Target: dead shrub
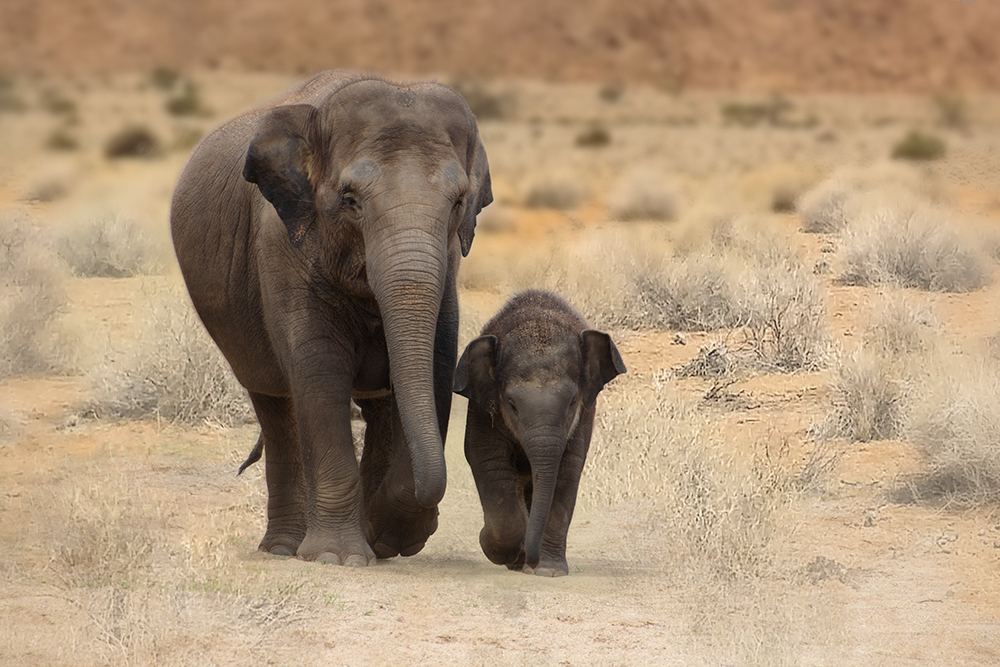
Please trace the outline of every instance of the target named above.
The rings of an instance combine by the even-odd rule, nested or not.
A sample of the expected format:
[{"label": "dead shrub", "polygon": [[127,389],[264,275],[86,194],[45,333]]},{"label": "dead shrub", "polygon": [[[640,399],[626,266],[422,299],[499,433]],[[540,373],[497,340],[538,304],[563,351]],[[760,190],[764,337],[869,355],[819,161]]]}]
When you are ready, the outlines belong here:
[{"label": "dead shrub", "polygon": [[84,412],[103,419],[138,419],[153,418],[192,424],[207,422],[227,426],[246,422],[252,418],[246,390],[237,382],[228,364],[198,319],[186,295],[179,288],[149,295],[144,332],[134,349],[106,361],[89,374],[95,396]]},{"label": "dead shrub", "polygon": [[882,295],[875,303],[864,330],[864,341],[867,347],[889,356],[898,356],[922,353],[930,351],[934,348],[937,322],[929,306],[925,304],[917,304],[905,294]]},{"label": "dead shrub", "polygon": [[498,93],[491,90],[483,83],[467,78],[454,81],[449,84],[458,91],[465,100],[474,115],[479,121],[502,120],[510,118],[514,113],[516,106],[516,101],[512,93]]},{"label": "dead shrub", "polygon": [[146,232],[132,219],[116,215],[93,218],[81,224],[69,224],[56,239],[55,246],[57,253],[77,276],[90,277],[124,277],[159,272],[163,267],[159,250]]},{"label": "dead shrub", "polygon": [[158,156],[162,153],[160,142],[156,135],[147,127],[140,125],[128,125],[110,136],[105,144],[104,151],[106,157],[110,159],[127,158],[153,158]]},{"label": "dead shrub", "polygon": [[841,282],[853,285],[880,285],[887,284],[938,292],[967,292],[980,289],[991,282],[990,265],[983,254],[951,228],[941,212],[915,200],[897,202],[864,209],[846,233],[840,250]]},{"label": "dead shrub", "polygon": [[0,283],[4,288],[0,295],[0,378],[41,373],[70,371],[74,365],[74,355],[68,332],[62,325],[61,318],[68,310],[68,300],[63,287],[66,276],[65,267],[40,241],[41,231],[24,219],[6,218],[0,220]]},{"label": "dead shrub", "polygon": [[553,173],[544,176],[529,185],[525,198],[525,205],[531,208],[563,210],[570,210],[579,207],[587,197],[587,192],[585,187],[578,178],[571,174]]},{"label": "dead shrub", "polygon": [[177,116],[210,115],[210,111],[205,107],[201,97],[199,87],[193,82],[189,80],[185,81],[181,91],[167,99],[165,103],[165,108],[170,115]]},{"label": "dead shrub", "polygon": [[650,544],[631,546],[630,559],[646,564],[656,562],[681,577],[696,571],[726,580],[753,578],[766,571],[772,559],[771,545],[778,529],[775,517],[790,498],[788,479],[777,464],[781,453],[762,447],[740,462],[727,456],[718,432],[702,413],[676,395],[671,384],[659,377],[653,383],[627,374],[603,391],[601,397],[586,474],[581,482],[580,501],[583,506],[615,506],[624,502],[645,503],[656,524]]},{"label": "dead shrub", "polygon": [[58,128],[51,133],[46,140],[45,147],[50,150],[59,151],[72,151],[79,148],[79,140],[64,128]]},{"label": "dead shrub", "polygon": [[833,179],[823,182],[803,195],[799,201],[797,207],[803,231],[810,233],[831,233],[838,232],[846,226],[848,219],[847,204],[850,198],[857,192],[853,184]]},{"label": "dead shrub", "polygon": [[862,350],[857,350],[847,355],[842,355],[837,365],[835,377],[832,384],[833,410],[816,432],[822,438],[846,438],[855,442],[865,442],[899,437],[904,424],[906,401],[906,385],[897,360]]},{"label": "dead shrub", "polygon": [[917,130],[911,130],[893,146],[891,156],[895,159],[901,159],[917,161],[925,161],[936,160],[944,157],[946,152],[946,145],[943,139],[939,136]]},{"label": "dead shrub", "polygon": [[579,132],[574,139],[574,143],[577,147],[588,148],[600,148],[608,146],[612,141],[611,132],[603,125],[595,124]]},{"label": "dead shrub", "polygon": [[608,201],[609,216],[613,219],[623,221],[643,220],[670,221],[676,219],[678,213],[680,193],[678,187],[667,174],[654,169],[644,168],[631,171],[618,181]]},{"label": "dead shrub", "polygon": [[961,505],[995,505],[1000,502],[1000,410],[995,399],[1000,391],[1000,362],[992,355],[979,353],[965,358],[947,358],[944,363],[934,365],[919,383],[919,392],[906,430],[909,437],[924,453],[927,471],[910,479],[911,491],[917,499],[939,499]]}]

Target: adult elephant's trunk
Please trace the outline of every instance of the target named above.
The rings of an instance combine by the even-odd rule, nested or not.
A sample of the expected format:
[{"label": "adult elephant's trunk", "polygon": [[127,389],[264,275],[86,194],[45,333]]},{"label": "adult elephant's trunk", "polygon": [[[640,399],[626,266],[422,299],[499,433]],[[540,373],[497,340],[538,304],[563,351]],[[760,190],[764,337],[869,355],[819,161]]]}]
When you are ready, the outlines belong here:
[{"label": "adult elephant's trunk", "polygon": [[539,563],[544,532],[551,510],[561,458],[565,444],[565,434],[546,433],[538,434],[524,433],[522,443],[531,465],[532,481],[532,489],[531,504],[525,537],[525,566],[535,569]]},{"label": "adult elephant's trunk", "polygon": [[390,362],[390,376],[413,466],[415,485],[415,499],[424,508],[436,507],[445,493],[446,479],[445,462],[434,397],[434,343],[447,266],[447,222],[409,214],[404,210],[396,215],[388,214],[370,238],[366,238],[366,257],[368,280],[380,307]]}]

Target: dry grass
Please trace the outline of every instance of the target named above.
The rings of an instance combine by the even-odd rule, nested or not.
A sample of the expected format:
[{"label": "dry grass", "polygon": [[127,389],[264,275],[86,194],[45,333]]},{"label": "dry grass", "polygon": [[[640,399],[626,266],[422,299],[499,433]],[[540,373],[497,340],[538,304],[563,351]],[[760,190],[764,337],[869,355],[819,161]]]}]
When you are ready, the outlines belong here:
[{"label": "dry grass", "polygon": [[579,207],[585,200],[588,194],[585,184],[575,175],[557,172],[542,175],[528,185],[524,198],[525,205],[531,208],[563,210],[570,210]]},{"label": "dry grass", "polygon": [[630,170],[618,181],[607,202],[609,215],[613,220],[628,221],[640,220],[669,221],[677,219],[679,207],[680,189],[670,176],[655,168],[644,167]]},{"label": "dry grass", "polygon": [[68,300],[64,290],[66,275],[65,266],[42,244],[42,231],[23,218],[5,218],[0,221],[0,282],[4,287],[0,300],[0,377],[35,374],[49,372],[66,372],[75,366],[75,357],[68,330],[63,326],[62,317],[68,310]]},{"label": "dry grass", "polygon": [[942,213],[918,200],[903,200],[866,207],[845,233],[839,256],[842,282],[855,285],[892,285],[941,292],[967,292],[979,289],[990,283],[992,268],[988,260],[978,248],[955,231]]},{"label": "dry grass", "polygon": [[908,394],[907,385],[899,367],[899,360],[863,350],[858,350],[842,355],[837,365],[831,388],[833,408],[826,421],[818,427],[817,434],[822,438],[846,438],[853,442],[864,442],[894,438],[899,436],[905,423]]},{"label": "dry grass", "polygon": [[164,266],[161,251],[141,226],[132,219],[116,215],[98,217],[79,224],[65,225],[55,242],[56,251],[78,277],[123,277],[160,272]]},{"label": "dry grass", "polygon": [[615,505],[625,501],[649,504],[647,510],[659,528],[644,534],[649,543],[633,545],[632,559],[643,563],[658,562],[681,578],[691,571],[731,580],[761,576],[767,572],[773,556],[772,546],[780,530],[775,517],[790,499],[789,480],[780,469],[777,458],[783,455],[761,444],[743,460],[732,459],[713,424],[694,405],[679,398],[667,380],[659,379],[653,382],[626,375],[602,392],[591,452],[579,494],[583,506]]},{"label": "dry grass", "polygon": [[939,499],[962,505],[997,505],[1000,501],[1000,410],[995,399],[1000,391],[1000,361],[993,355],[980,352],[967,357],[948,357],[930,365],[919,385],[920,389],[907,430],[908,435],[925,455],[927,472],[910,480],[912,493],[918,498]]},{"label": "dry grass", "polygon": [[234,377],[228,364],[202,326],[185,295],[179,288],[151,295],[144,333],[140,336],[138,345],[126,353],[116,355],[89,373],[95,396],[86,411],[100,418],[115,419],[134,419],[153,418],[192,424],[207,422],[222,425],[240,424],[252,418],[246,392]]}]

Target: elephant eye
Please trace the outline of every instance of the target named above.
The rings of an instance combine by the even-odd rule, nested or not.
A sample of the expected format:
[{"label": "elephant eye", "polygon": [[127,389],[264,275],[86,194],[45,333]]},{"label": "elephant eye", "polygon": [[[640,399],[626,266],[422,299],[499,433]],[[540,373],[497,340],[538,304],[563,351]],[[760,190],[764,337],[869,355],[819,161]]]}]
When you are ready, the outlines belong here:
[{"label": "elephant eye", "polygon": [[517,416],[518,412],[517,408],[512,399],[507,399],[507,403],[510,409],[515,416],[516,414]]},{"label": "elephant eye", "polygon": [[360,214],[361,208],[360,204],[352,192],[344,192],[341,197],[342,206],[351,210],[355,215]]},{"label": "elephant eye", "polygon": [[453,210],[455,211],[459,210],[462,206],[464,202],[464,198],[460,197],[454,202],[453,206]]}]

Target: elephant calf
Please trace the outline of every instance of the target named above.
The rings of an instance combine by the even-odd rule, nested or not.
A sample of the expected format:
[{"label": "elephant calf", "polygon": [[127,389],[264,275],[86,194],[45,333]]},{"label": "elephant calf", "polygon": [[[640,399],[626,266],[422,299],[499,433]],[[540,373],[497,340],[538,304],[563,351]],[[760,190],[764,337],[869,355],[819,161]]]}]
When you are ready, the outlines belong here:
[{"label": "elephant calf", "polygon": [[607,382],[627,371],[610,335],[588,328],[586,321],[558,296],[536,289],[514,296],[484,328],[481,335],[469,344],[458,363],[455,378],[455,392],[469,399],[465,449],[483,506],[484,526],[479,537],[484,553],[494,563],[548,577],[567,575],[566,539],[575,504],[579,482],[591,438],[597,396]]}]

